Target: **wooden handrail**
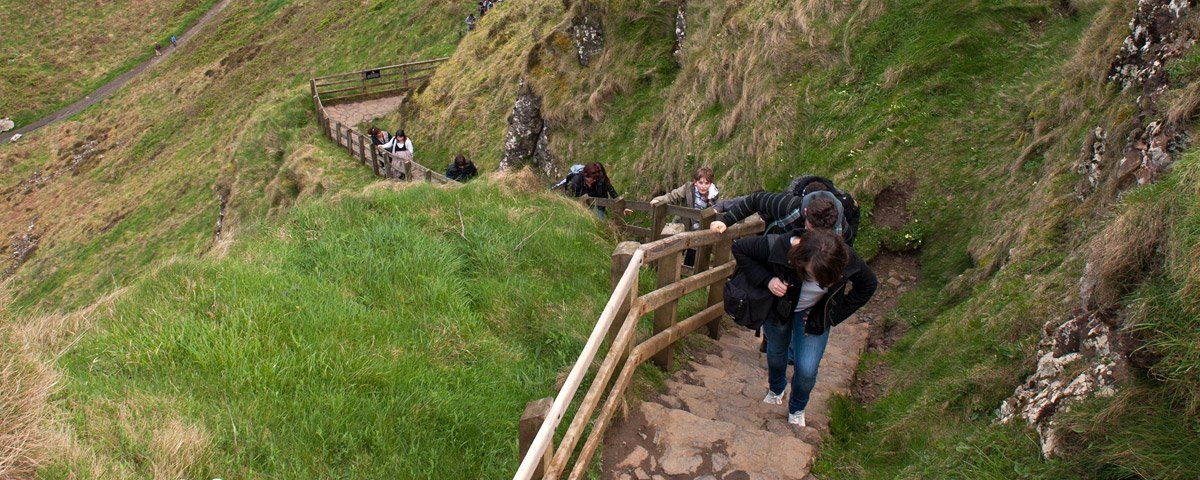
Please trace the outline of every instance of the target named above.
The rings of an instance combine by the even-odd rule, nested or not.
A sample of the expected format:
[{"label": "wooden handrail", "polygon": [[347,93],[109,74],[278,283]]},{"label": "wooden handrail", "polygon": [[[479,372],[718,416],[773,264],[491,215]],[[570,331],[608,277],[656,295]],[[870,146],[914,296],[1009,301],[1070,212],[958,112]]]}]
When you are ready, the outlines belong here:
[{"label": "wooden handrail", "polygon": [[531,478],[539,460],[548,449],[553,435],[573,397],[602,343],[621,305],[632,291],[636,291],[636,280],[645,252],[638,251],[633,254],[630,263],[600,316],[585,346],[555,399],[548,414],[514,476],[515,480],[527,480]]},{"label": "wooden handrail", "polygon": [[[623,321],[558,447],[546,467],[545,479],[559,478],[564,471],[588,425],[592,426],[571,470],[570,479],[582,478],[637,367],[654,356],[669,352],[670,347],[681,338],[708,324],[711,333],[723,313],[721,287],[736,266],[728,250],[734,238],[762,231],[764,225],[760,218],[752,218],[721,233],[704,230],[683,233],[643,245],[627,242],[614,251],[614,268],[628,258],[628,262],[587,344],[555,399],[555,403],[569,404],[579,385],[570,381],[574,376],[586,374],[586,366],[581,369],[581,362],[594,362],[592,338],[612,328],[611,307],[624,304],[628,309]],[[554,430],[560,425],[562,412],[553,412],[545,418],[533,445],[521,449],[526,453],[514,480],[527,480],[549,452]],[[708,307],[677,324],[674,320],[674,304],[684,296],[704,288],[709,288]],[[712,253],[714,267],[702,266],[698,257],[696,274],[681,280],[677,278],[679,256],[686,247]],[[630,349],[640,317],[651,312],[659,313],[668,308],[670,322],[655,331],[649,339]],[[628,283],[643,267],[657,265],[660,270],[660,287],[642,296],[638,296],[636,283]],[[598,416],[592,417],[602,398],[606,398]],[[609,383],[618,367],[622,370],[609,388]],[[711,211],[701,218],[712,219]],[[636,245],[631,258],[627,252]],[[657,210],[665,213],[666,209],[658,205]],[[664,274],[670,281],[663,284]]]}]

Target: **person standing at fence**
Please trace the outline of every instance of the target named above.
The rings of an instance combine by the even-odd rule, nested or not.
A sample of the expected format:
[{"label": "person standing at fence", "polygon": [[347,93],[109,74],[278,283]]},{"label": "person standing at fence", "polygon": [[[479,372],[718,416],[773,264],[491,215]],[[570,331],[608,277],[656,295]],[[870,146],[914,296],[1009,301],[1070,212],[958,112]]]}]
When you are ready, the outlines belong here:
[{"label": "person standing at fence", "polygon": [[453,162],[446,168],[445,176],[453,180],[460,182],[465,182],[477,176],[477,169],[474,163],[460,153],[455,158]]},{"label": "person standing at fence", "polygon": [[739,271],[746,276],[751,285],[766,289],[773,295],[775,304],[770,317],[762,325],[767,339],[768,391],[762,402],[782,406],[785,391],[788,385],[787,373],[789,350],[793,352],[795,363],[791,380],[791,393],[788,403],[788,424],[805,426],[804,412],[817,378],[819,364],[825,349],[831,329],[845,320],[870,300],[879,284],[875,275],[841,236],[826,229],[810,229],[797,235],[771,234],[737,240],[731,249]]},{"label": "person standing at fence", "polygon": [[[712,167],[702,166],[695,171],[692,181],[685,183],[679,187],[663,195],[653,198],[650,203],[655,207],[665,204],[676,205],[703,210],[715,205],[719,197],[719,191],[714,183],[715,177]],[[662,233],[667,236],[685,231],[684,219],[676,218],[673,222],[665,226]],[[684,256],[684,266],[695,266],[696,249],[686,249]],[[690,231],[694,231],[700,229],[700,222],[692,219]]]}]

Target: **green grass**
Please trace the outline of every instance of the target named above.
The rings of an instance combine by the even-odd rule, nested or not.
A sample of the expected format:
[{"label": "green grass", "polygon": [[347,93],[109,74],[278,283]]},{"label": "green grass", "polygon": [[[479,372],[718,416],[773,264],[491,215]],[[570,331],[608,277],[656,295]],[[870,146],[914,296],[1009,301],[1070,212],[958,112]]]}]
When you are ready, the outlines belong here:
[{"label": "green grass", "polygon": [[0,70],[0,93],[0,115],[10,116],[20,127],[64,107],[153,56],[153,46],[156,42],[169,49],[169,37],[180,35],[220,0],[173,0],[105,5],[55,1],[33,3],[6,0],[1,6],[11,19],[21,18],[25,21],[6,23],[8,40],[0,53],[6,60]]},{"label": "green grass", "polygon": [[[457,190],[419,186],[396,192],[386,190],[300,205],[273,227],[256,230],[222,259],[186,259],[170,262],[133,286],[59,362],[67,378],[56,402],[73,413],[69,422],[84,447],[105,453],[106,467],[146,477],[173,459],[160,456],[156,440],[173,419],[199,427],[205,448],[180,475],[209,478],[495,478],[508,473],[516,464],[515,424],[526,402],[551,392],[556,373],[576,355],[601,305],[608,280],[606,265],[612,240],[583,209],[544,195],[513,192],[501,186],[478,181]],[[43,470],[47,477],[87,475],[86,461],[67,457]],[[539,235],[525,239],[527,233],[545,224]]]}]

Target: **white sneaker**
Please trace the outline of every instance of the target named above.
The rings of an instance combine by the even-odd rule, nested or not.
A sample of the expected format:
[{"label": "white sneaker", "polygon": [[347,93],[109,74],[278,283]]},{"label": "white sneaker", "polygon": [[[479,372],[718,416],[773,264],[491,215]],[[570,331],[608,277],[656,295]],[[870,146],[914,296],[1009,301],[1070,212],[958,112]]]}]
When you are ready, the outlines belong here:
[{"label": "white sneaker", "polygon": [[801,411],[788,414],[788,423],[802,427],[806,427],[804,411],[802,409]]},{"label": "white sneaker", "polygon": [[782,405],[784,393],[775,394],[768,389],[768,392],[764,398],[763,403],[775,405]]}]

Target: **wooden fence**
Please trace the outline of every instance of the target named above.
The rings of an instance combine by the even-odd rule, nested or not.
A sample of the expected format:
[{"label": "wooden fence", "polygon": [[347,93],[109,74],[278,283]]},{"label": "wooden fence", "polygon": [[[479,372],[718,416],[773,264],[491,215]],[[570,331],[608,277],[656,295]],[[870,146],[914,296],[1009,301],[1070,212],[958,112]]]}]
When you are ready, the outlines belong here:
[{"label": "wooden fence", "polygon": [[370,168],[378,175],[397,180],[422,180],[439,184],[452,182],[449,178],[414,161],[394,161],[392,154],[375,150],[371,139],[351,126],[345,125],[327,115],[325,107],[331,98],[334,103],[363,100],[376,96],[394,95],[417,90],[425,85],[432,74],[432,70],[447,59],[437,59],[333,75],[310,80],[310,87],[318,122],[325,134],[339,146],[347,149],[349,154]]},{"label": "wooden fence", "polygon": [[[703,229],[653,240],[648,243],[622,242],[612,256],[612,280],[614,289],[584,348],[556,396],[529,403],[520,424],[520,449],[522,460],[513,480],[528,480],[536,475],[555,480],[570,468],[569,479],[582,479],[638,366],[649,360],[664,368],[670,368],[674,343],[704,326],[709,337],[719,336],[719,322],[723,315],[723,286],[735,267],[730,250],[735,238],[760,233],[766,225],[756,216],[719,233]],[[568,428],[555,448],[554,436],[602,345],[608,342],[606,357],[596,370],[589,388],[579,404]],[[677,321],[677,303],[684,295],[707,288],[706,308],[681,321]],[[655,269],[657,277],[656,289],[645,294],[639,294],[638,279],[643,268]],[[687,278],[681,277],[681,262],[684,250],[697,249],[695,273]],[[639,319],[653,313],[653,332],[649,338],[634,345]],[[665,214],[676,210],[661,205],[653,208],[662,211],[648,233],[651,237],[662,236],[658,223],[665,223]],[[593,199],[594,204],[622,208],[643,207],[641,202]],[[712,209],[699,213],[700,218],[712,219]],[[580,452],[575,449],[586,432],[587,436]],[[619,367],[620,371],[610,388],[609,384]]]}]

